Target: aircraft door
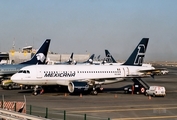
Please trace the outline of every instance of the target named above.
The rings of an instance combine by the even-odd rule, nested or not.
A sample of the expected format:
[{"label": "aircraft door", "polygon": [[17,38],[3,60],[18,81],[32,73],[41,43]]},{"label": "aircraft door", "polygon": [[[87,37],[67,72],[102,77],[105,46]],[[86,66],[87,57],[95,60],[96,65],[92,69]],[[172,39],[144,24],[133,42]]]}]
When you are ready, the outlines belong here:
[{"label": "aircraft door", "polygon": [[128,76],[129,74],[129,68],[128,67],[124,67],[123,69],[124,73],[124,77]]},{"label": "aircraft door", "polygon": [[39,79],[43,78],[42,77],[42,73],[41,69],[37,67],[36,70],[38,80]]}]

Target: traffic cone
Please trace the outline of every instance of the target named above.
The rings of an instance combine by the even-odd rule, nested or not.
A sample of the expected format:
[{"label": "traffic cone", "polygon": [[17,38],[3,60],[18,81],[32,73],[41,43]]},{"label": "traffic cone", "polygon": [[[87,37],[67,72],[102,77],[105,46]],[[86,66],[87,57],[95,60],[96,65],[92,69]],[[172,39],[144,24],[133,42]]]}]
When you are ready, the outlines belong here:
[{"label": "traffic cone", "polygon": [[150,94],[148,98],[150,101],[151,97]]},{"label": "traffic cone", "polygon": [[67,94],[67,93],[65,93],[64,95],[66,98]]},{"label": "traffic cone", "polygon": [[82,93],[80,93],[80,97],[82,97]]}]

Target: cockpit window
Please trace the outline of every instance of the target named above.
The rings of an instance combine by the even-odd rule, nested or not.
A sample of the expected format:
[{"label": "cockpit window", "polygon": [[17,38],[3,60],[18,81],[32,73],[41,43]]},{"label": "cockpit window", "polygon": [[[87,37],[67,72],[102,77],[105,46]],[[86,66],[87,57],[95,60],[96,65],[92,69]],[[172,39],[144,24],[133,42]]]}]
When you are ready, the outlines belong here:
[{"label": "cockpit window", "polygon": [[22,73],[29,74],[30,73],[29,70],[21,70],[17,73]]},{"label": "cockpit window", "polygon": [[23,73],[23,70],[21,70],[17,73]]}]

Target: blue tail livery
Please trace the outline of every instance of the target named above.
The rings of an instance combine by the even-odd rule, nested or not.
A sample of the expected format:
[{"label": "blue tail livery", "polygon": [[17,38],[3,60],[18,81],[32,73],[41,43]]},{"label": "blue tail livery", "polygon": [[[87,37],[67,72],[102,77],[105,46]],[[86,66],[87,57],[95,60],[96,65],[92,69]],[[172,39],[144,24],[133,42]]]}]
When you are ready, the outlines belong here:
[{"label": "blue tail livery", "polygon": [[44,43],[42,45],[38,50],[36,53],[37,54],[34,54],[32,58],[29,60],[25,62],[19,63],[22,64],[45,64],[46,62],[47,55],[50,43],[51,40],[50,39],[46,39]]},{"label": "blue tail livery", "polygon": [[105,58],[107,63],[118,63],[116,61],[112,56],[108,50],[106,48],[105,52],[106,58]]},{"label": "blue tail livery", "polygon": [[147,47],[149,39],[150,38],[143,38],[137,46],[133,52],[128,59],[123,65],[131,65],[138,66],[142,66],[142,64],[144,60],[145,54]]}]

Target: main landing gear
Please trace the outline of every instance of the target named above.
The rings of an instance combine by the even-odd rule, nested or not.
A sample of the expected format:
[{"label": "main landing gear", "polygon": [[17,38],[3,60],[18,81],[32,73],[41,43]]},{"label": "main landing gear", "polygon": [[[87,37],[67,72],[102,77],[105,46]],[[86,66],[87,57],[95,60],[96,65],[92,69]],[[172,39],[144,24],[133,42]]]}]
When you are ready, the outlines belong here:
[{"label": "main landing gear", "polygon": [[92,95],[98,95],[98,90],[97,92],[96,88],[93,88],[93,90],[91,92]]},{"label": "main landing gear", "polygon": [[39,94],[41,94],[45,91],[44,90],[41,86],[36,85],[34,88],[33,95],[35,95],[35,96]]},{"label": "main landing gear", "polygon": [[94,86],[92,91],[91,92],[92,95],[98,95],[98,92],[102,92],[103,91],[103,87],[102,89],[101,85],[98,87]]}]

